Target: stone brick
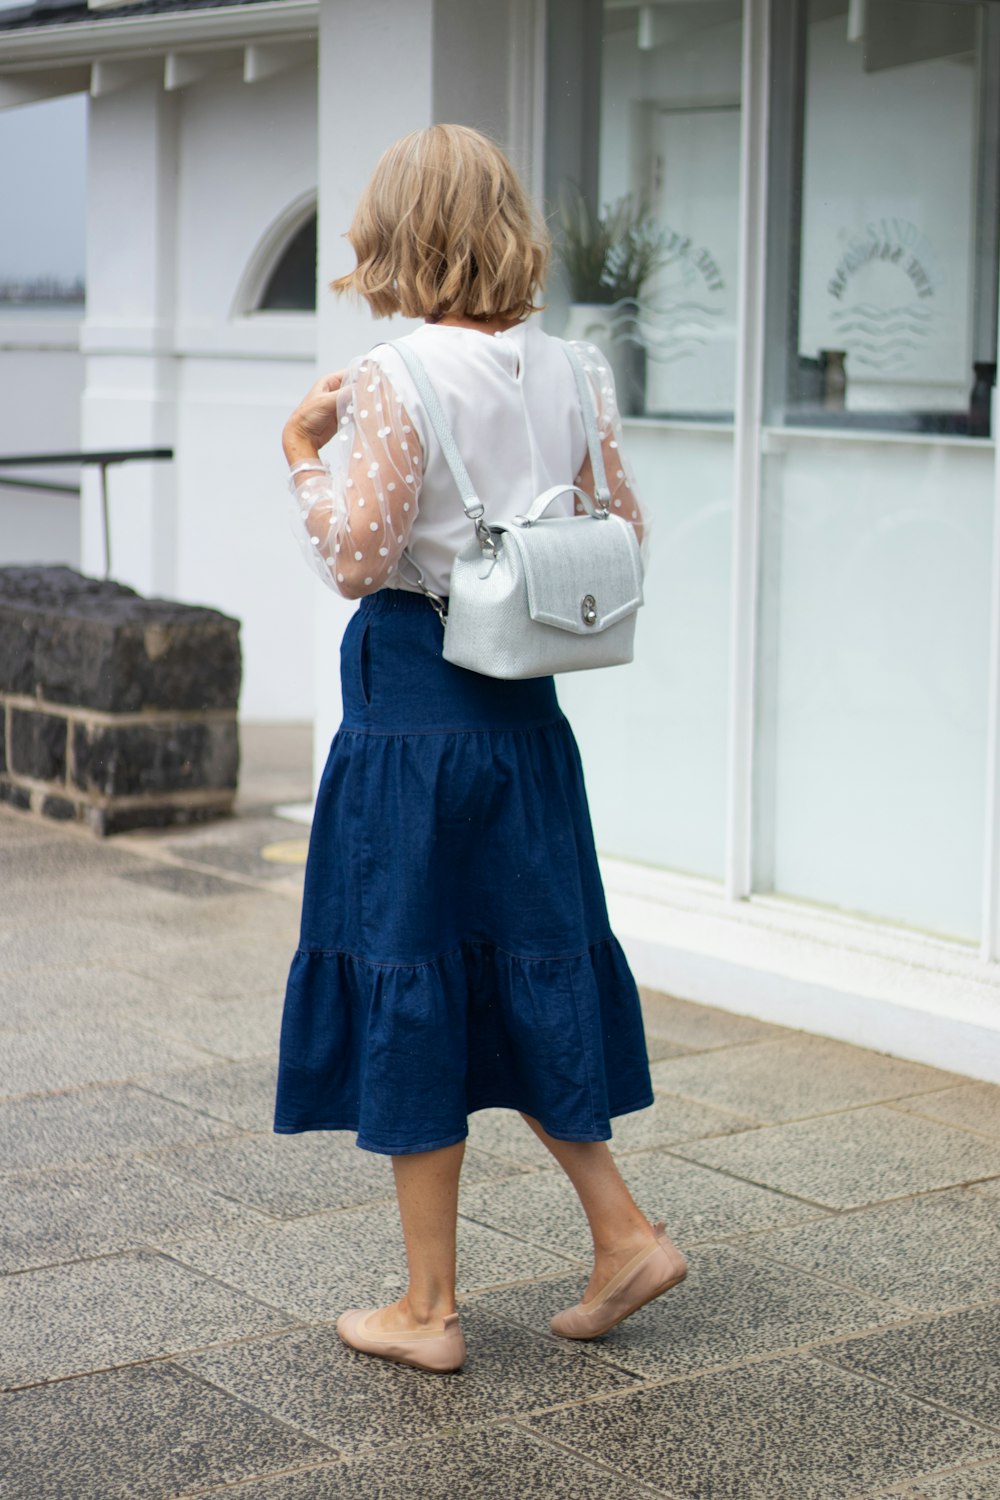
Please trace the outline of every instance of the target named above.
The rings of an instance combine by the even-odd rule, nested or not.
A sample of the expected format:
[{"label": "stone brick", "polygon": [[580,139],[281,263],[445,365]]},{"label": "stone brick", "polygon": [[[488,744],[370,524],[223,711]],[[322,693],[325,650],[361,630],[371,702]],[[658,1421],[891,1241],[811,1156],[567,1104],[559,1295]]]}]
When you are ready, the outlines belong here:
[{"label": "stone brick", "polygon": [[112,725],[77,722],[73,727],[74,785],[84,792],[116,797],[189,790],[194,788],[227,790],[236,788],[239,759],[237,727],[235,720],[215,723],[195,722]]},{"label": "stone brick", "polygon": [[86,809],[87,824],[93,832],[103,837],[131,831],[140,828],[162,828],[184,826],[213,820],[231,813],[235,793],[231,792],[218,793],[218,800],[191,806],[166,803],[160,806],[90,807]]},{"label": "stone brick", "polygon": [[25,811],[30,810],[31,802],[31,795],[28,790],[17,785],[6,779],[0,779],[0,800],[12,807]]},{"label": "stone brick", "polygon": [[64,797],[48,795],[41,802],[40,811],[43,816],[57,820],[64,821],[76,820],[78,816],[78,806],[75,802]]},{"label": "stone brick", "polygon": [[67,721],[61,716],[38,711],[14,708],[11,715],[10,768],[14,773],[40,780],[64,782],[66,773]]},{"label": "stone brick", "polygon": [[68,703],[109,712],[135,712],[143,709],[178,710],[236,709],[241,678],[239,622],[215,610],[158,599],[144,599],[122,584],[88,578],[64,567],[36,568],[0,567],[0,692],[36,694],[51,702]]}]

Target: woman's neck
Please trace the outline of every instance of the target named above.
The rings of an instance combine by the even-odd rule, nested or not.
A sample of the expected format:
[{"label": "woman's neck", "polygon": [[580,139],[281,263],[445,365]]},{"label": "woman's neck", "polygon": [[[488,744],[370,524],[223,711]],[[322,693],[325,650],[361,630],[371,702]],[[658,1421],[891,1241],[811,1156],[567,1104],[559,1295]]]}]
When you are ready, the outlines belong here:
[{"label": "woman's neck", "polygon": [[436,326],[456,327],[467,328],[491,334],[506,331],[517,326],[521,320],[497,318],[489,319],[478,319],[448,315],[444,315],[437,318],[425,318],[426,323]]}]

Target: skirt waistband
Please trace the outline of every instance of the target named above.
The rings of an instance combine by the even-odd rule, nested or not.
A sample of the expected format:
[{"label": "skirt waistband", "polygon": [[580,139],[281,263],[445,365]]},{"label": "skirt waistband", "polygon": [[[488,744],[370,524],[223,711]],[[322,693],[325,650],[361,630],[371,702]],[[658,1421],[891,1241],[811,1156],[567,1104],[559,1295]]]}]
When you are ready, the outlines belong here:
[{"label": "skirt waistband", "polygon": [[[382,588],[369,595],[362,596],[360,600],[360,613],[367,615],[379,615],[391,613],[434,613],[434,607],[425,595],[416,591],[399,588]],[[446,596],[442,602],[447,606]]]}]

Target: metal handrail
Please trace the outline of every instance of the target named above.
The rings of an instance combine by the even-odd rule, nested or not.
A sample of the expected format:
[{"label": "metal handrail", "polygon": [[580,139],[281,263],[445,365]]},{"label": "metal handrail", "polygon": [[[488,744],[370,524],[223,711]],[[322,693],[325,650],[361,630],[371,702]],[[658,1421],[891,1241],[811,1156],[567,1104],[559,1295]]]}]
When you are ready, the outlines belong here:
[{"label": "metal handrail", "polygon": [[[104,575],[106,579],[110,577],[111,567],[110,532],[107,474],[110,466],[137,461],[152,461],[171,460],[175,457],[173,448],[155,448],[4,456],[0,456],[0,469],[28,467],[51,467],[68,465],[95,466],[100,467],[101,481]],[[0,487],[16,488],[58,494],[81,494],[81,486],[0,474]]]}]

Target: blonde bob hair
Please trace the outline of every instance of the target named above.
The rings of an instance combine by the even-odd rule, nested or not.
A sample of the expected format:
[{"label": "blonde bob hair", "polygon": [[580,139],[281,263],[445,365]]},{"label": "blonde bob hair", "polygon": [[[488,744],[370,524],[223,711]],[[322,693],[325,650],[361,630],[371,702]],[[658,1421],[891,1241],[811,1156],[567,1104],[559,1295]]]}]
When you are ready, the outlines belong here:
[{"label": "blonde bob hair", "polygon": [[550,249],[549,238],[508,159],[492,140],[466,126],[443,124],[417,131],[398,141],[383,154],[360,201],[346,236],[357,257],[356,269],[331,283],[334,292],[354,292],[367,300],[376,318],[393,314],[434,319],[448,315],[474,319],[520,320],[539,309],[534,297],[543,285]]}]

